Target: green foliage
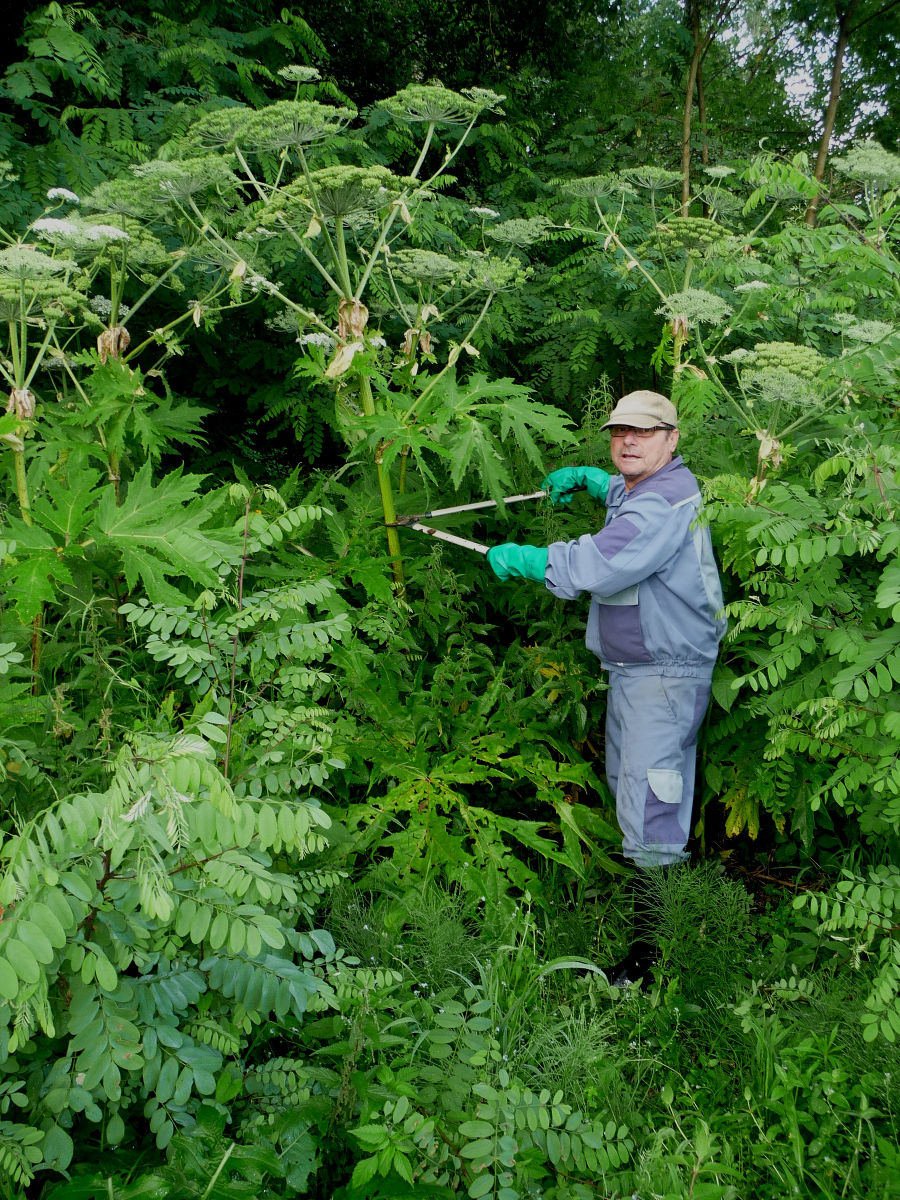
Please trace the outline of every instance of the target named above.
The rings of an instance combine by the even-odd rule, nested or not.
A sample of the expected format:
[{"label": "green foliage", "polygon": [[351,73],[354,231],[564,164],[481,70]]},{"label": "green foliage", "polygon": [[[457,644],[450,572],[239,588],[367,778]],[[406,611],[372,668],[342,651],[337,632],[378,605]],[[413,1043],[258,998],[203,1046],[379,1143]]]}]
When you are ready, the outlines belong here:
[{"label": "green foliage", "polygon": [[183,598],[183,593],[167,582],[169,577],[211,587],[220,581],[217,570],[238,558],[238,542],[215,523],[225,497],[199,495],[199,476],[182,476],[178,469],[154,485],[148,461],[117,501],[113,490],[97,470],[70,470],[64,484],[48,479],[41,495],[31,510],[31,521],[11,516],[6,525],[10,539],[7,568],[7,591],[24,622],[35,618],[43,604],[53,600],[59,587],[74,584],[77,574],[86,575],[88,588],[94,567],[100,565],[104,552],[110,552],[123,574],[126,587],[132,590],[140,579],[150,596],[159,601]]},{"label": "green foliage", "polygon": [[895,867],[879,867],[864,876],[845,871],[830,895],[809,894],[797,897],[796,906],[808,908],[818,920],[818,933],[839,944],[842,951],[858,969],[862,957],[870,954],[875,970],[869,981],[869,992],[864,1001],[865,1011],[859,1016],[864,1038],[868,1043],[882,1037],[890,1044],[897,1042],[900,1031],[900,943],[896,937],[897,913],[900,908],[900,875]]},{"label": "green foliage", "polygon": [[7,1141],[22,1144],[21,1179],[32,1178],[26,1160],[64,1170],[72,1159],[75,1138],[83,1125],[104,1125],[107,1142],[118,1144],[140,1108],[162,1150],[179,1129],[193,1126],[199,1104],[225,1086],[246,1039],[261,1022],[291,1014],[300,1020],[310,1005],[327,1003],[329,993],[311,973],[312,962],[335,953],[326,933],[301,927],[317,882],[285,867],[322,846],[329,819],[312,803],[238,799],[217,768],[202,716],[193,731],[175,735],[136,734],[118,755],[109,789],[65,798],[26,825],[3,846],[0,994],[3,1000],[3,1063],[11,1079],[29,1063],[40,1069],[39,1104],[31,1110],[32,1128],[14,1127]]},{"label": "green foliage", "polygon": [[[679,93],[690,37],[673,10],[571,6],[526,47],[495,9],[490,40],[493,81],[518,64],[506,98],[471,83],[469,47],[487,45],[476,13],[440,13],[446,54],[385,102],[354,89],[360,108],[293,58],[352,58],[339,11],[321,41],[301,19],[260,6],[213,6],[184,25],[171,15],[52,6],[27,16],[22,53],[0,84],[11,109],[0,128],[0,203],[5,229],[0,271],[9,409],[0,419],[0,450],[10,480],[1,509],[0,782],[4,794],[0,934],[0,1160],[6,1193],[62,1200],[265,1196],[675,1196],[892,1195],[896,1191],[898,999],[896,829],[900,817],[898,571],[896,156],[870,142],[846,149],[814,228],[801,219],[818,187],[782,120],[775,53],[736,63],[727,37],[710,45],[703,141],[710,157],[687,216],[678,203]],[[612,816],[596,760],[604,688],[581,643],[581,614],[519,590],[486,587],[483,565],[394,527],[395,511],[535,486],[555,457],[602,463],[608,446],[599,429],[616,395],[636,385],[670,390],[680,407],[684,451],[703,481],[732,621],[704,734],[702,834],[712,843],[720,804],[737,871],[770,882],[780,870],[753,839],[800,857],[862,847],[831,892],[802,893],[790,911],[714,870],[674,872],[661,884],[662,952],[648,995],[612,993],[601,974],[622,941]],[[584,533],[599,517],[584,497],[568,512],[481,513],[448,523],[480,539],[561,540]],[[432,14],[401,4],[382,18],[393,29],[431,28]],[[288,474],[290,430],[315,474]],[[431,41],[396,37],[389,53],[399,63]],[[580,67],[565,85],[545,68],[558,53]],[[743,132],[725,139],[731,92]]]},{"label": "green foliage", "polygon": [[144,6],[109,10],[101,18],[90,8],[49,3],[26,14],[20,43],[24,57],[9,64],[0,83],[0,91],[10,111],[0,129],[2,152],[16,159],[18,174],[6,191],[4,213],[28,214],[48,188],[61,184],[80,192],[149,154],[188,123],[187,108],[198,103],[212,109],[239,100],[257,104],[282,84],[277,71],[293,59],[322,53],[322,43],[302,17],[250,4],[212,6],[186,22]]}]

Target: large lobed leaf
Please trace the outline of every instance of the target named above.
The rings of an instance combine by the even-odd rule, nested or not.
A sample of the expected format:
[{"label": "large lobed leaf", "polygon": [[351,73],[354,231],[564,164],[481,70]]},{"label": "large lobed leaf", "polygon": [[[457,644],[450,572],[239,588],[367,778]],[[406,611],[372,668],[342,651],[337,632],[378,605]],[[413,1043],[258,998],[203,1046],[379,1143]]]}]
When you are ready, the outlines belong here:
[{"label": "large lobed leaf", "polygon": [[231,531],[213,524],[223,503],[223,496],[218,494],[202,495],[198,492],[203,476],[182,475],[180,468],[162,478],[156,487],[152,481],[150,464],[146,462],[130,484],[119,506],[111,492],[105,494],[98,508],[94,525],[99,536],[121,553],[127,585],[131,590],[141,581],[152,601],[163,603],[177,602],[184,596],[167,581],[171,577],[208,587],[219,584],[219,566],[238,562],[240,555],[239,539]]}]

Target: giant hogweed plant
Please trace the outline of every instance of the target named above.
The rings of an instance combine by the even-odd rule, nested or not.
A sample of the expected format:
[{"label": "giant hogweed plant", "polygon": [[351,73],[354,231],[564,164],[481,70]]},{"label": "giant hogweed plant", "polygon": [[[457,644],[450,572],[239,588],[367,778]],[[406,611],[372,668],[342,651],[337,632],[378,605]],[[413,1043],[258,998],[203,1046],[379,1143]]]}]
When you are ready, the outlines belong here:
[{"label": "giant hogweed plant", "polygon": [[[200,302],[207,315],[228,287],[228,279],[190,274],[177,229],[162,230],[119,209],[111,213],[106,206],[108,188],[103,185],[83,201],[67,188],[50,189],[47,207],[18,238],[6,232],[0,256],[0,303],[4,333],[0,372],[10,389],[5,415],[0,416],[0,446],[9,468],[14,498],[3,524],[2,556],[6,594],[21,621],[32,623],[31,648],[32,691],[38,691],[44,605],[62,595],[81,592],[82,603],[90,604],[97,571],[109,581],[120,567],[133,587],[137,562],[121,542],[111,556],[112,543],[89,517],[102,511],[101,524],[109,523],[108,506],[131,508],[151,484],[145,466],[174,443],[197,444],[203,411],[173,399],[160,370],[166,357],[178,349],[178,328],[199,322]],[[143,307],[163,293],[181,298],[180,310],[165,325],[136,334],[150,309]],[[135,495],[126,500],[129,478],[134,477]],[[222,177],[207,176],[204,186],[215,186]],[[122,514],[111,519],[122,532]],[[147,533],[154,521],[144,517]],[[164,395],[155,393],[161,379]]]},{"label": "giant hogweed plant", "polygon": [[[192,273],[181,311],[163,326],[143,331],[132,346],[132,332],[141,328],[138,314],[159,292],[185,293],[186,255],[184,237],[191,232],[170,224],[162,229],[152,210],[136,216],[137,206],[119,203],[114,185],[102,184],[83,200],[66,188],[50,188],[47,207],[20,236],[4,230],[0,264],[0,299],[3,305],[4,347],[0,370],[11,390],[2,427],[2,439],[13,455],[16,496],[23,520],[31,520],[26,442],[42,434],[38,404],[50,429],[60,424],[53,401],[79,405],[82,419],[71,423],[93,431],[113,485],[120,483],[126,412],[147,452],[157,455],[169,436],[179,434],[189,442],[196,438],[197,422],[176,406],[174,419],[157,400],[155,412],[144,376],[156,375],[166,356],[179,350],[177,329],[214,312],[228,282]],[[141,195],[155,194],[162,182],[174,189],[174,180],[145,179],[136,167],[135,189]],[[227,186],[229,173],[207,171],[198,187],[207,189]],[[123,369],[151,346],[158,351],[141,373]],[[51,464],[43,462],[36,474],[44,475]]]},{"label": "giant hogweed plant", "polygon": [[[449,170],[482,115],[499,109],[500,96],[475,87],[459,94],[437,86],[412,85],[377,108],[408,131],[422,131],[407,175],[397,175],[376,161],[363,135],[351,131],[354,110],[299,97],[316,72],[290,67],[282,73],[297,82],[296,98],[253,110],[236,106],[200,117],[182,137],[165,148],[163,159],[142,169],[189,180],[216,165],[234,171],[241,190],[228,198],[169,188],[158,197],[193,227],[209,261],[229,269],[236,295],[261,294],[283,308],[282,322],[308,351],[300,370],[333,389],[337,424],[356,456],[364,453],[373,464],[396,582],[402,581],[395,495],[406,488],[407,463],[414,462],[424,483],[438,484],[435,464],[446,463],[455,488],[474,470],[494,497],[511,483],[500,443],[513,436],[539,470],[543,464],[535,439],[567,440],[567,420],[552,408],[529,401],[527,390],[507,380],[460,379],[460,358],[478,358],[477,335],[497,294],[521,285],[529,271],[521,249],[535,237],[527,222],[509,221],[487,232],[488,210],[470,209],[439,194],[451,181]],[[299,288],[281,278],[302,264],[308,271]]]}]

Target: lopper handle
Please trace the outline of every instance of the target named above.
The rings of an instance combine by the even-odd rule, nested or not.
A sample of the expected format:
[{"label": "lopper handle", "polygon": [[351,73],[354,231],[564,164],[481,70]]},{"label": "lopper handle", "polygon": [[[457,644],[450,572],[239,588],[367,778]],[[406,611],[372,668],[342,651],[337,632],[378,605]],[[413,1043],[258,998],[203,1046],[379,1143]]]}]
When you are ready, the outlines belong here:
[{"label": "lopper handle", "polygon": [[490,547],[486,545],[439,530],[416,521],[408,524],[406,527],[419,531],[443,541],[486,555]]}]

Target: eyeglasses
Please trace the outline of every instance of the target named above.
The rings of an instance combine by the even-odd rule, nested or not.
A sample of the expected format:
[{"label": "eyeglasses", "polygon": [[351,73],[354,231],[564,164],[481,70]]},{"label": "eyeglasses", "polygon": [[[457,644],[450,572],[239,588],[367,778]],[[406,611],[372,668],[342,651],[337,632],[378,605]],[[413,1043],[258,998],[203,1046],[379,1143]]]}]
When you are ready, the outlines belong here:
[{"label": "eyeglasses", "polygon": [[647,428],[642,428],[625,425],[612,425],[607,428],[612,437],[619,438],[624,437],[631,433],[640,439],[648,438],[657,431],[661,431],[671,432],[673,427],[666,425],[658,425]]}]

